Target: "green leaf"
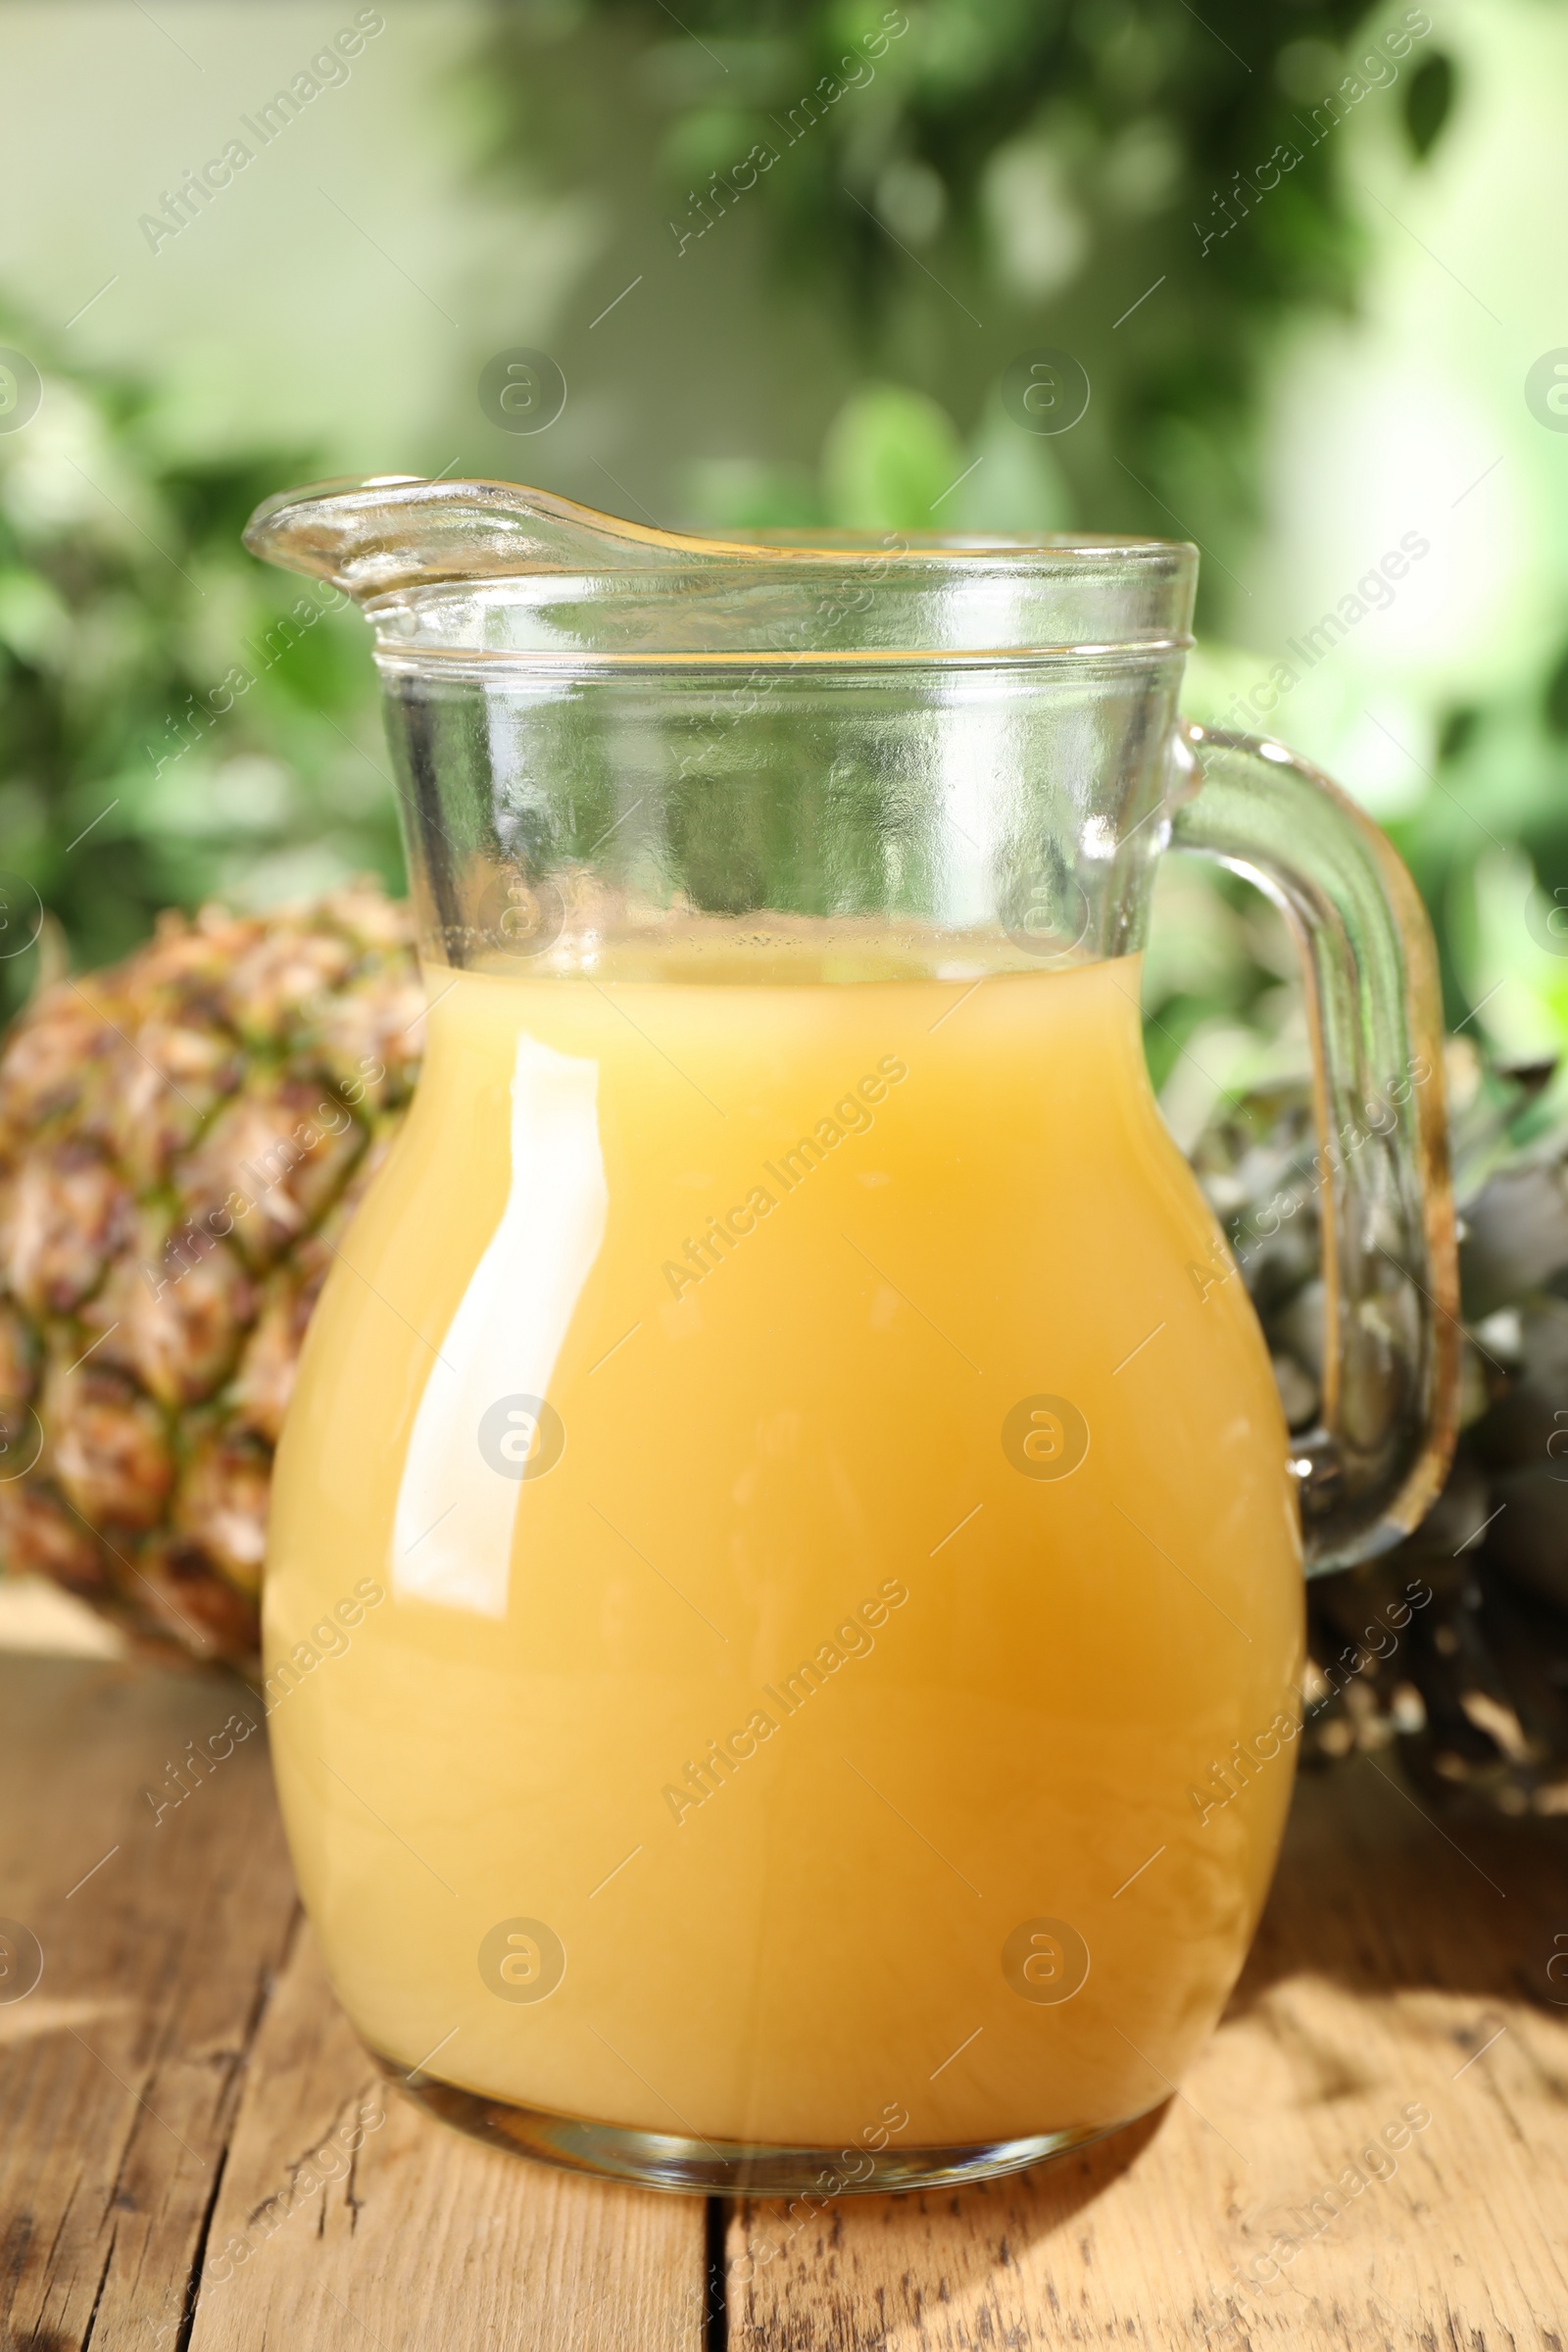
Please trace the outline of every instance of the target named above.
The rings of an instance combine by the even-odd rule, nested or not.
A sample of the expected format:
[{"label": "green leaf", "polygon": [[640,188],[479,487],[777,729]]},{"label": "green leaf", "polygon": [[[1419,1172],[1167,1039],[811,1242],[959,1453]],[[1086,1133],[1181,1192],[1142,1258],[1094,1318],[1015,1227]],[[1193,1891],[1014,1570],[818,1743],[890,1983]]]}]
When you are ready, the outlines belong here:
[{"label": "green leaf", "polygon": [[957,433],[949,416],[935,401],[905,386],[872,383],[852,394],[830,426],[823,451],[823,482],[830,521],[839,527],[881,532],[943,528],[938,503],[963,473],[965,462]]},{"label": "green leaf", "polygon": [[1418,160],[1426,160],[1446,122],[1456,96],[1457,74],[1452,60],[1445,53],[1437,50],[1426,56],[1406,82],[1404,96],[1404,122],[1409,142]]}]

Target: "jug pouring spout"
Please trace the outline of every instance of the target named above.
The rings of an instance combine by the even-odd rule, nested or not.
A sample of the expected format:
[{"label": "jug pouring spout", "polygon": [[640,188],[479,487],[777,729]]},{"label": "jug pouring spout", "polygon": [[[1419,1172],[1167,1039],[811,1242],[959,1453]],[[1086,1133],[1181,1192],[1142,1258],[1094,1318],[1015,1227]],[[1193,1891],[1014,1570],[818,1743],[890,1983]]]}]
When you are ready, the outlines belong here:
[{"label": "jug pouring spout", "polygon": [[333,479],[273,497],[258,509],[245,531],[246,547],[264,560],[327,580],[360,601],[435,582],[507,578],[524,574],[669,570],[755,555],[758,550],[689,539],[604,514],[544,490],[504,481],[429,479],[409,474]]}]

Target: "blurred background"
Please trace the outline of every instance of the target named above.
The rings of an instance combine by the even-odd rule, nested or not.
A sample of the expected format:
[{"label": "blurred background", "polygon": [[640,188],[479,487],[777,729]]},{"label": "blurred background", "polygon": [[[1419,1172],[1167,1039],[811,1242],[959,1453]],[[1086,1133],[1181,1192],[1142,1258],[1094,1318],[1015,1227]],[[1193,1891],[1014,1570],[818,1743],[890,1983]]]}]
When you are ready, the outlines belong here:
[{"label": "blurred background", "polygon": [[[1442,944],[1448,1023],[1506,1065],[1552,1058],[1568,1022],[1568,357],[1558,205],[1568,13],[1556,0],[1442,0],[1429,11],[1303,0],[544,0],[215,5],[212,0],[5,0],[4,131],[17,201],[0,221],[0,857],[49,910],[37,947],[0,961],[8,1010],[45,974],[123,953],[167,904],[268,904],[371,869],[396,886],[401,864],[364,628],[351,612],[288,619],[292,586],[243,556],[237,533],[259,497],[304,478],[389,470],[511,475],[659,523],[1083,528],[1193,537],[1204,552],[1192,714],[1270,730],[1329,767],[1392,833],[1416,873]],[[1172,858],[1148,967],[1149,1053],[1168,1118],[1191,1145],[1225,1096],[1305,1066],[1299,1005],[1278,931],[1242,888]],[[518,346],[548,355],[565,381],[561,414],[527,434],[480,392],[486,363]],[[1067,429],[1044,432],[1017,390],[1040,351],[1067,352],[1088,377],[1089,405]],[[1559,1114],[1556,1084],[1532,1097],[1532,1119]],[[1397,549],[1409,560],[1396,587],[1376,567]]]}]

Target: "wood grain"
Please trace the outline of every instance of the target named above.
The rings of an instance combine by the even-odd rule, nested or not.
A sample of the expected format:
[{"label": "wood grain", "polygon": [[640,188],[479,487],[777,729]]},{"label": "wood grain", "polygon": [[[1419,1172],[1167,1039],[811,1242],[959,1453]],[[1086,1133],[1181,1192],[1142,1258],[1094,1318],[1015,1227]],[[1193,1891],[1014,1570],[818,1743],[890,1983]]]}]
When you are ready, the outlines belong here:
[{"label": "wood grain", "polygon": [[[0,1909],[39,1937],[45,1974],[25,1999],[0,1999],[0,2337],[7,2352],[329,2352],[493,2346],[512,2352],[925,2352],[1036,2347],[1292,2347],[1302,2352],[1566,2352],[1568,2316],[1568,1823],[1437,1823],[1374,1761],[1302,1785],[1265,1925],[1223,2025],[1177,2096],[1133,2131],[1054,2167],[967,2192],[734,2209],[727,2235],[728,2308],[704,2314],[704,2205],[586,2183],[467,2141],[383,2088],[334,2003],[293,1893],[261,1740],[249,1740],[159,1823],[141,1790],[247,1699],[235,1685],[96,1661],[0,1657]],[[1390,2125],[1408,2136],[1376,2178],[1360,2152]]]},{"label": "wood grain", "polygon": [[[1568,1846],[1560,1824],[1434,1826],[1394,1780],[1365,1761],[1298,1788],[1284,1859],[1258,1942],[1223,2023],[1178,2096],[1135,2129],[1056,2166],[956,2194],[841,2200],[818,2212],[755,2203],[734,2215],[727,2245],[736,2352],[872,2352],[1046,2347],[1378,2347],[1380,2352],[1485,2352],[1568,2343],[1568,1964],[1546,1967],[1568,1944]],[[1358,2154],[1391,2124],[1409,2138],[1384,2180]],[[1432,2118],[1415,2132],[1399,2121],[1410,2105]]]},{"label": "wood grain", "polygon": [[[22,1921],[43,1946],[44,1978],[25,1998],[0,2002],[0,2309],[6,2352],[218,2352],[219,2347],[377,2345],[390,2352],[471,2344],[692,2352],[703,2342],[704,2205],[596,2185],[485,2150],[384,2089],[332,1998],[294,1893],[261,1737],[246,1740],[181,1804],[156,1819],[143,1788],[166,1791],[168,1766],[254,1699],[230,1682],[102,1664],[0,1657],[0,1915]],[[335,2134],[357,2117],[361,2145],[349,2151]]]},{"label": "wood grain", "polygon": [[0,2003],[0,2306],[10,2342],[35,2352],[67,2352],[90,2341],[117,2348],[172,2346],[225,2153],[247,2052],[298,1908],[260,1736],[247,1739],[193,1794],[158,1819],[142,1790],[162,1788],[189,1740],[206,1740],[235,1710],[258,1711],[241,1687],[208,1677],[156,1675],[123,1664],[0,1657],[0,1912],[29,1928],[43,1949],[43,1978],[28,1997]]},{"label": "wood grain", "polygon": [[[211,2235],[191,2352],[254,2352],[257,2345],[382,2347],[383,2352],[449,2352],[449,2347],[505,2346],[508,2352],[557,2352],[578,2344],[601,2352],[699,2352],[705,2254],[703,2203],[589,2182],[483,2146],[433,2121],[380,2081],[331,1996],[309,1930],[302,1932],[261,2027]],[[368,2125],[352,2158],[333,2136]]]}]

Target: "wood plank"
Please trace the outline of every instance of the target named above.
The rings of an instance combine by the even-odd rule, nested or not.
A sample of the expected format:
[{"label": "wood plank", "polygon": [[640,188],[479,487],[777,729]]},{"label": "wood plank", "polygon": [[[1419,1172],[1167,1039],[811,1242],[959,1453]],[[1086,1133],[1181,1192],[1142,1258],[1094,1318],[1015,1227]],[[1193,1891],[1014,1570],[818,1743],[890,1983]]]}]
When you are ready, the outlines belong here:
[{"label": "wood plank", "polygon": [[[248,1701],[235,1685],[93,1661],[0,1658],[0,1909],[38,1936],[45,1975],[26,1999],[0,2001],[0,2310],[8,2352],[249,2352],[267,2342],[411,2352],[457,2343],[695,2352],[703,2341],[703,2204],[594,2185],[479,2147],[385,2093],[332,2000],[296,1906],[259,1737],[157,1823],[141,1789]],[[1281,1872],[1256,1948],[1223,2025],[1176,2101],[1115,2141],[1026,2177],[953,2195],[738,2208],[729,2231],[731,2340],[737,2352],[1067,2345],[1360,2347],[1562,2350],[1568,2335],[1568,1824],[1435,1824],[1373,1763],[1300,1788]],[[1383,2179],[1324,2201],[1370,2139],[1414,2104],[1430,2116]],[[322,2159],[318,2152],[358,2119],[360,2145]]]},{"label": "wood plank", "polygon": [[211,2236],[190,2352],[254,2352],[261,2345],[449,2352],[452,2346],[505,2346],[507,2351],[698,2352],[706,2260],[703,2201],[635,2191],[562,2174],[482,2145],[430,2119],[380,2080],[330,1994],[313,1937],[303,1929],[260,2031]]},{"label": "wood plank", "polygon": [[[971,2190],[902,2198],[845,2198],[815,2211],[756,2202],[735,2212],[726,2242],[732,2344],[743,2352],[970,2352],[970,2347],[1251,2347],[1562,2351],[1568,2325],[1568,1985],[1546,1975],[1554,1953],[1568,1951],[1568,1844],[1562,1823],[1436,1825],[1378,1764],[1365,1761],[1299,1787],[1280,1872],[1258,1941],[1223,2023],[1178,2096],[1136,2128],[1075,2158]],[[1432,2118],[1391,2161],[1397,2169],[1354,2191],[1346,2168],[1410,2105]]]},{"label": "wood plank", "polygon": [[43,1977],[27,1996],[0,2001],[0,2310],[5,2341],[37,2352],[75,2352],[91,2338],[120,2352],[172,2346],[223,2157],[248,2046],[297,1909],[261,1736],[249,1738],[185,1800],[156,1818],[142,1788],[165,1785],[169,1767],[237,1711],[258,1712],[250,1693],[222,1679],[71,1659],[0,1657],[0,1912],[23,1923],[42,1947]]},{"label": "wood plank", "polygon": [[[297,1905],[261,1735],[246,1740],[182,1802],[156,1818],[143,1788],[169,1788],[168,1768],[255,1699],[224,1679],[74,1660],[0,1657],[0,1910],[37,1936],[45,1971],[34,1991],[0,2003],[0,2234],[6,2250],[0,2341],[32,2352],[158,2352],[278,2343],[406,2352],[462,2342],[692,2351],[703,2340],[704,2205],[599,2186],[478,2146],[384,2089],[333,1999]],[[333,2137],[352,2116],[363,2143],[346,2153]]]}]

